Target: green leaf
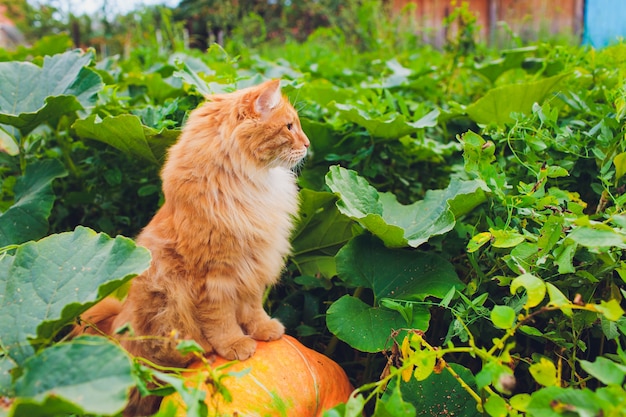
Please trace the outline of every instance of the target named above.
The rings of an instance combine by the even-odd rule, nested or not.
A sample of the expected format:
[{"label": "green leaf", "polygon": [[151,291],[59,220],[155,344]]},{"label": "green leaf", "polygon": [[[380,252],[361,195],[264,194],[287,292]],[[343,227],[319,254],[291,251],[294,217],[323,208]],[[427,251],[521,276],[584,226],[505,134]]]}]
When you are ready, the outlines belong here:
[{"label": "green leaf", "polygon": [[524,306],[526,309],[537,306],[544,299],[546,292],[546,286],[543,280],[529,273],[526,273],[515,278],[511,283],[510,290],[514,295],[521,286],[525,289],[528,298]]},{"label": "green leaf", "polygon": [[541,250],[543,254],[548,254],[556,244],[559,240],[561,238],[563,222],[565,221],[563,216],[550,215],[542,227],[540,231],[540,236],[537,242],[537,245]]},{"label": "green leaf", "polygon": [[419,381],[423,381],[427,379],[433,372],[435,366],[437,362],[437,353],[427,350],[421,350],[423,351],[413,353],[418,356],[416,359],[412,358],[412,361],[416,366],[414,373],[415,379]]},{"label": "green leaf", "polygon": [[402,249],[389,249],[382,245],[378,239],[368,235],[362,235],[355,238],[342,248],[337,255],[337,271],[339,276],[345,283],[354,287],[364,287],[373,289],[376,301],[385,298],[404,300],[422,300],[427,297],[432,296],[439,298],[444,298],[451,288],[462,289],[463,285],[459,279],[454,268],[449,262],[435,254],[431,253]]},{"label": "green leaf", "polygon": [[[328,80],[323,78],[315,78],[303,84],[300,90],[301,96],[306,97],[306,99],[314,102],[323,107],[327,107],[331,102],[335,101],[343,103],[351,100],[357,90],[348,87],[344,88],[339,87],[332,83]],[[312,138],[316,136],[308,136]]]},{"label": "green leaf", "polygon": [[547,305],[559,307],[566,316],[571,317],[572,315],[571,302],[567,298],[557,287],[550,283],[546,283],[546,287],[550,301]]},{"label": "green leaf", "polygon": [[381,400],[377,401],[374,415],[378,417],[412,417],[416,416],[416,409],[411,403],[404,400],[399,386],[396,384],[392,389],[386,390]]},{"label": "green leaf", "polygon": [[[4,355],[0,357],[0,396],[5,397],[15,397],[15,394],[13,384],[13,379],[11,374],[11,370],[17,365],[8,357]],[[1,412],[0,410],[0,415],[2,415]]]},{"label": "green leaf", "polygon": [[412,303],[403,303],[399,302],[389,299],[384,298],[380,300],[380,305],[391,310],[399,312],[405,320],[408,326],[410,326],[413,320],[413,311],[414,311]]},{"label": "green leaf", "polygon": [[[356,395],[351,395],[347,402],[343,405],[339,405],[338,408],[344,412],[341,413],[341,417],[359,417],[363,415],[363,410],[366,404],[365,398],[360,393]],[[333,417],[331,416],[327,416],[325,412],[324,417]]]},{"label": "green leaf", "polygon": [[[14,156],[19,155],[20,151],[17,140],[11,135],[2,128],[2,125],[0,125],[0,151],[1,151],[9,155]],[[13,132],[18,134],[16,131]]]},{"label": "green leaf", "polygon": [[622,324],[626,321],[626,317],[621,317],[616,321],[609,320],[604,316],[600,316],[600,326],[602,330],[604,337],[609,340],[613,340],[617,339],[620,335],[620,321]]},{"label": "green leaf", "polygon": [[539,337],[543,337],[543,333],[542,333],[537,329],[531,326],[525,325],[519,326],[519,330],[528,335],[533,336]]},{"label": "green leaf", "polygon": [[[402,383],[400,387],[404,400],[409,402],[420,412],[416,415],[471,417],[477,417],[481,415],[476,408],[476,403],[469,393],[462,388],[458,381],[450,372],[443,370],[440,374],[432,373],[425,381],[419,381],[413,378],[408,383]],[[476,391],[476,385],[474,377],[468,369],[455,363],[449,363],[449,365],[469,387]],[[396,380],[390,382],[388,390],[395,390]]]},{"label": "green leaf", "polygon": [[541,357],[539,362],[531,364],[529,368],[529,371],[536,382],[544,386],[554,386],[558,384],[557,373],[556,367],[551,361],[544,357]]},{"label": "green leaf", "polygon": [[467,252],[471,253],[476,251],[487,243],[491,241],[492,235],[490,232],[481,232],[471,238],[467,245]]},{"label": "green leaf", "polygon": [[[400,313],[380,307],[371,307],[359,299],[346,295],[334,302],[327,311],[326,320],[328,329],[340,339],[354,348],[364,352],[379,352],[390,347],[391,337],[393,331],[407,328],[407,323]],[[427,308],[415,308],[413,315],[413,322],[410,327],[425,330],[427,329],[430,316]]]},{"label": "green leaf", "polygon": [[382,76],[382,79],[377,79],[370,83],[361,83],[362,87],[370,88],[391,89],[395,87],[398,87],[409,82],[409,78],[414,72],[410,69],[405,67],[394,57],[386,62],[386,69],[392,71],[389,75],[387,70]]},{"label": "green leaf", "polygon": [[442,190],[430,190],[426,192],[426,197],[435,195],[439,195],[441,199],[445,199],[456,220],[469,213],[475,208],[486,201],[489,189],[485,183],[481,180],[464,181],[453,178],[446,189]]},{"label": "green leaf", "polygon": [[553,254],[555,258],[554,262],[558,266],[558,270],[559,274],[567,274],[577,272],[573,264],[574,256],[578,247],[576,243],[570,239],[565,239],[561,244],[556,246],[553,251]]},{"label": "green leaf", "polygon": [[511,117],[511,113],[518,113],[531,114],[533,103],[540,103],[556,90],[560,81],[570,74],[560,74],[555,76],[536,81],[502,86],[491,89],[481,98],[467,107],[466,111],[470,118],[478,123],[485,124],[494,123],[500,125],[514,121]]},{"label": "green leaf", "polygon": [[516,245],[511,251],[509,255],[503,256],[503,259],[512,271],[525,271],[531,269],[536,265],[538,256],[540,250],[537,245],[537,244],[524,241]]},{"label": "green leaf", "polygon": [[[207,416],[207,392],[204,390],[185,383],[185,379],[178,375],[155,371],[151,371],[155,377],[164,382],[171,385],[176,391],[185,404],[185,417],[202,417]],[[215,385],[218,395],[223,397],[227,401],[232,401],[231,393],[222,385],[219,382]],[[241,372],[249,372],[250,368]],[[235,373],[229,375],[237,377]]]},{"label": "green leaf", "polygon": [[13,256],[7,255],[0,259],[0,317],[0,346],[16,363],[21,364],[34,353],[31,341],[37,346],[48,342],[58,330],[72,321],[94,303],[148,267],[151,255],[145,248],[137,247],[131,239],[119,236],[114,239],[79,226],[75,231],[53,235],[36,242],[20,245]]},{"label": "green leaf", "polygon": [[520,394],[517,394],[510,398],[510,404],[513,409],[520,411],[525,412],[531,399],[531,395],[524,393]]},{"label": "green leaf", "polygon": [[499,248],[508,248],[516,246],[525,241],[525,237],[517,232],[512,230],[503,230],[489,229],[492,236],[492,246]]},{"label": "green leaf", "polygon": [[363,127],[373,136],[385,139],[395,139],[415,132],[424,128],[436,126],[439,110],[434,110],[424,116],[415,122],[409,122],[401,113],[394,113],[381,117],[372,116],[360,108],[352,105],[335,103],[332,106],[336,109],[339,117]]},{"label": "green leaf", "polygon": [[626,248],[626,241],[625,236],[617,232],[609,226],[602,224],[593,224],[588,226],[587,225],[577,227],[570,232],[568,238],[582,246],[590,248],[598,248],[615,247]]},{"label": "green leaf", "polygon": [[613,162],[615,166],[616,171],[615,176],[615,180],[618,180],[626,174],[626,152],[622,152],[614,157]]},{"label": "green leaf", "polygon": [[331,166],[326,178],[326,182],[330,189],[341,197],[337,204],[342,213],[358,222],[378,237],[389,247],[417,247],[426,242],[433,236],[440,235],[452,230],[456,222],[455,213],[459,216],[468,212],[486,199],[482,181],[469,181],[453,180],[445,190],[431,190],[426,193],[424,200],[408,205],[401,205],[394,195],[389,193],[379,193],[354,171],[344,169],[338,166]]},{"label": "green leaf", "polygon": [[498,77],[509,70],[521,67],[522,63],[529,52],[533,52],[537,50],[537,46],[529,46],[518,48],[505,50],[501,51],[502,57],[499,58],[478,63],[474,63],[474,69],[492,82],[495,82]]},{"label": "green leaf", "polygon": [[493,309],[490,314],[491,319],[495,326],[502,329],[508,329],[512,328],[516,318],[515,310],[508,306],[504,306],[496,305]]},{"label": "green leaf", "polygon": [[383,210],[382,204],[379,200],[380,196],[377,190],[368,183],[363,177],[359,176],[357,172],[345,169],[339,166],[331,166],[326,177],[326,181],[329,188],[342,197],[341,201],[337,204],[342,212],[349,217],[358,218],[368,214],[381,215]]},{"label": "green leaf", "polygon": [[85,119],[77,120],[72,126],[80,137],[96,140],[107,144],[131,156],[138,157],[156,164],[162,162],[167,148],[174,143],[180,132],[175,130],[163,130],[159,131],[142,125],[139,117],[127,114],[118,116],[108,116],[103,119],[96,115],[92,115]]},{"label": "green leaf", "polygon": [[311,144],[311,155],[306,158],[310,159],[314,163],[324,163],[328,154],[334,153],[337,151],[338,141],[336,137],[337,133],[333,125],[327,122],[321,122],[309,119],[305,117],[301,117],[300,119],[303,130],[309,138],[314,138]]},{"label": "green leaf", "polygon": [[621,364],[616,363],[604,357],[598,356],[593,363],[585,360],[580,360],[579,362],[582,368],[589,374],[607,385],[615,384],[621,386],[626,375],[626,366]]},{"label": "green leaf", "polygon": [[329,279],[336,275],[335,256],[338,250],[357,233],[354,222],[346,216],[340,213],[336,205],[337,198],[334,194],[326,192],[318,192],[303,188],[300,192],[300,204],[299,221],[292,235],[292,256],[301,273],[305,275],[316,276],[321,275]]},{"label": "green leaf", "polygon": [[54,179],[66,176],[67,172],[61,163],[57,160],[40,160],[27,165],[24,175],[18,178],[14,187],[15,199],[14,204],[4,212],[0,214],[0,248],[12,244],[20,244],[30,240],[38,239],[44,236],[48,230],[48,220],[55,198],[51,184]]},{"label": "green leaf", "polygon": [[175,71],[173,75],[181,78],[185,82],[190,85],[194,86],[198,92],[207,97],[213,94],[206,81],[205,81],[192,69],[186,64],[188,63],[183,62],[182,65],[183,66],[182,70]]},{"label": "green leaf", "polygon": [[206,352],[195,340],[182,340],[177,343],[176,349],[183,355],[186,355],[192,353],[199,353],[201,354]]},{"label": "green leaf", "polygon": [[506,402],[503,398],[495,394],[491,394],[485,402],[484,407],[488,414],[493,417],[504,417],[508,416],[508,408]]},{"label": "green leaf", "polygon": [[621,307],[619,301],[612,299],[607,302],[601,300],[600,305],[594,305],[595,309],[604,315],[608,320],[615,321],[622,317],[624,315],[624,311]]},{"label": "green leaf", "polygon": [[527,407],[527,415],[531,416],[554,417],[560,417],[566,415],[575,415],[589,417],[600,415],[600,402],[593,392],[586,388],[582,389],[564,388],[554,386],[550,386],[532,393],[530,402]]},{"label": "green leaf", "polygon": [[61,115],[74,112],[91,106],[97,92],[103,88],[102,78],[92,70],[86,67],[93,59],[92,52],[82,53],[78,51],[69,51],[63,54],[45,57],[42,68],[28,62],[0,62],[0,123],[11,125],[19,129],[24,136],[41,124],[58,119]]},{"label": "green leaf", "polygon": [[465,171],[479,175],[495,160],[495,147],[493,142],[488,142],[483,139],[482,136],[472,131],[468,131],[462,135],[461,140],[464,152],[463,153]]},{"label": "green leaf", "polygon": [[23,373],[15,384],[17,398],[12,410],[14,415],[47,416],[66,414],[96,414],[111,415],[121,412],[127,402],[130,389],[134,384],[132,373],[131,361],[126,352],[117,345],[104,338],[91,336],[78,338],[66,343],[62,343],[46,349],[26,361],[23,365]]}]

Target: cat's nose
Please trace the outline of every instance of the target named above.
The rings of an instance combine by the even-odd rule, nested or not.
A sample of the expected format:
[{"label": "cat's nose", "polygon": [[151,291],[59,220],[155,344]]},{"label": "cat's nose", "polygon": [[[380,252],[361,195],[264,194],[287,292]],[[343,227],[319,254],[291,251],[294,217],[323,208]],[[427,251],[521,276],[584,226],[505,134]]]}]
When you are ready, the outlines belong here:
[{"label": "cat's nose", "polygon": [[305,143],[303,143],[306,148],[309,148],[310,146],[310,142],[308,138],[306,136],[304,142]]}]

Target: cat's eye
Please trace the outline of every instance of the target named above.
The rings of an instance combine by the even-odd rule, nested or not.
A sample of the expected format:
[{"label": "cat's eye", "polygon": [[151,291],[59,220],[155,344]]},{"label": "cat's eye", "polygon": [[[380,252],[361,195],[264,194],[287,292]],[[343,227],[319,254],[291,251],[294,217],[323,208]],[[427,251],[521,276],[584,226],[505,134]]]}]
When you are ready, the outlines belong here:
[{"label": "cat's eye", "polygon": [[287,129],[291,131],[293,126],[293,123],[287,123],[286,128],[287,126]]}]

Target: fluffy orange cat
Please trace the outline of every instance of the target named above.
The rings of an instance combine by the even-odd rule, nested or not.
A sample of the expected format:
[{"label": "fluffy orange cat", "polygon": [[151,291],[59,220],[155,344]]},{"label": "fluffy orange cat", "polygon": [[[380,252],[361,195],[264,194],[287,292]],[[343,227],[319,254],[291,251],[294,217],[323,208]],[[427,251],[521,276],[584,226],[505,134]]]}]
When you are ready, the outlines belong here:
[{"label": "fluffy orange cat", "polygon": [[302,130],[296,111],[280,91],[279,80],[271,80],[254,87],[209,97],[209,101],[191,113],[177,143],[171,147],[162,172],[164,204],[137,238],[137,242],[151,251],[153,259],[148,270],[133,279],[127,298],[122,304],[108,298],[82,315],[85,322],[94,324],[107,334],[128,322],[134,332],[134,337],[123,337],[120,342],[133,355],[144,357],[162,365],[184,366],[190,358],[179,354],[171,337],[173,331],[200,344],[208,352],[215,352],[228,359],[247,359],[254,353],[257,339],[266,341],[280,338],[284,332],[283,325],[263,310],[262,299],[265,289],[277,281],[290,248],[289,237],[298,207],[297,187],[292,169],[306,156],[310,141]]}]

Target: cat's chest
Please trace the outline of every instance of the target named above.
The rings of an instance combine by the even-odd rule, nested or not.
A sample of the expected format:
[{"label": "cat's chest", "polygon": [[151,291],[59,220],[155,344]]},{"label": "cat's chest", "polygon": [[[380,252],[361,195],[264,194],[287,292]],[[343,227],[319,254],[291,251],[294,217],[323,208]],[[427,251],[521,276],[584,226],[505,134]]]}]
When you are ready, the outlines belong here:
[{"label": "cat's chest", "polygon": [[287,170],[280,168],[275,168],[269,172],[267,176],[262,182],[250,187],[246,195],[242,201],[243,204],[247,204],[250,211],[256,212],[263,217],[271,216],[274,214],[282,216],[285,215],[295,215],[297,208],[297,189],[293,175]]},{"label": "cat's chest", "polygon": [[297,188],[293,174],[288,170],[281,168],[274,168],[264,175],[245,181],[230,181],[219,184],[217,189],[210,190],[207,194],[206,206],[208,210],[209,221],[223,222],[234,228],[246,228],[267,227],[270,223],[278,226],[282,223],[291,221],[291,217],[297,215],[298,203]]}]

